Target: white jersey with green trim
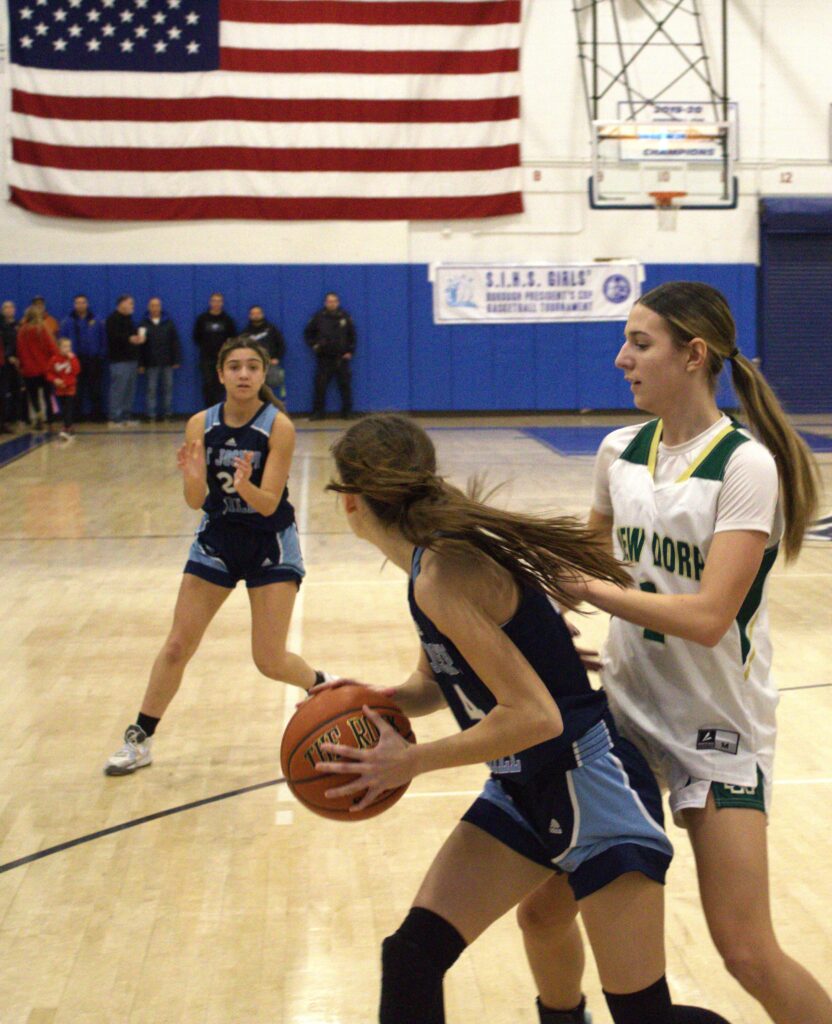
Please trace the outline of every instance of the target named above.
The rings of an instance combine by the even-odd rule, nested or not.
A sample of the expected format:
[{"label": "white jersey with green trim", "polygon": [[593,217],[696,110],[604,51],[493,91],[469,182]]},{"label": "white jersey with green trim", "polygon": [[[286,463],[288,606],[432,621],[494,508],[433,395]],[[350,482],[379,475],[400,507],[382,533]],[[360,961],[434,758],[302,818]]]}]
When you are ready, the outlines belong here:
[{"label": "white jersey with green trim", "polygon": [[662,445],[660,420],[612,432],[602,444],[597,457],[593,509],[612,518],[615,553],[630,563],[635,584],[646,591],[670,594],[696,594],[714,534],[728,530],[763,530],[769,536],[761,567],[733,624],[714,648],[655,632],[613,617],[604,654],[603,682],[612,708],[625,730],[630,723],[654,751],[665,751],[694,777],[745,786],[757,784],[757,761],[771,759],[776,732],[775,713],[778,697],[771,678],[771,648],[766,601],[766,579],[776,558],[782,526],[776,468],[771,454],[726,416],[688,443],[672,447]]}]

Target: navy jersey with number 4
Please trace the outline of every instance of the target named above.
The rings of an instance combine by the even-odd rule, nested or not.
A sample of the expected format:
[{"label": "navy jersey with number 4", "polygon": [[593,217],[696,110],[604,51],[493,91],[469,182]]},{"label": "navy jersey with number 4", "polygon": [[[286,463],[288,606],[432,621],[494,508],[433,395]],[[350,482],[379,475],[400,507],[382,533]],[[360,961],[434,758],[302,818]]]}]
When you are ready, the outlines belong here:
[{"label": "navy jersey with number 4", "polygon": [[[571,750],[572,744],[605,716],[607,703],[604,693],[592,688],[562,617],[545,594],[519,582],[520,597],[516,613],[501,628],[539,676],[558,705],[564,723],[564,732],[558,737],[488,764],[492,773],[522,785],[543,768],[550,766]],[[461,729],[471,728],[497,705],[494,696],[448,637],[442,634],[418,606],[414,596],[414,582],[419,574],[423,548],[415,548],[409,583],[409,606],[424,650],[436,680]]]},{"label": "navy jersey with number 4", "polygon": [[294,523],[294,510],[288,499],[288,486],[284,491],[276,511],[267,517],[257,512],[238,495],[234,487],[235,459],[244,457],[246,452],[253,452],[251,483],[260,486],[269,449],[269,439],[278,409],[266,402],[244,426],[229,426],[223,421],[224,402],[206,409],[204,439],[206,459],[208,494],[202,508],[210,520],[222,520],[244,524],[258,530],[279,531]]}]

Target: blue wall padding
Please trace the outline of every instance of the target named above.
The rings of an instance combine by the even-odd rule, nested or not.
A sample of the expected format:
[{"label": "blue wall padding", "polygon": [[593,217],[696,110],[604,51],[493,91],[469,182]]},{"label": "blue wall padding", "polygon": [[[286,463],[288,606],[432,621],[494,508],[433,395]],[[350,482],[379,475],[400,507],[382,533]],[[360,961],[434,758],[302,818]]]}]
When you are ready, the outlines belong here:
[{"label": "blue wall padding", "polygon": [[760,219],[764,231],[769,234],[783,233],[790,234],[832,234],[832,196],[763,196],[760,200]]},{"label": "blue wall padding", "polygon": [[[158,294],[178,326],[183,340],[184,364],[175,381],[175,412],[193,412],[203,407],[191,334],[194,318],[206,308],[210,292],[223,291],[227,309],[242,329],[250,304],[260,303],[285,334],[288,348],[286,362],[289,411],[310,410],[314,360],[303,342],[303,328],[328,289],[337,291],[356,322],[359,342],[354,365],[355,407],[361,410],[388,409],[423,411],[630,409],[631,393],[613,364],[622,340],[624,322],[455,326],[433,324],[432,290],[426,265],[383,264],[349,265],[4,265],[0,266],[0,299],[14,299],[20,314],[34,294],[44,294],[49,311],[59,319],[69,312],[75,293],[86,293],[96,314],[106,318],[120,293],[134,294],[138,313],[144,312],[148,298]],[[647,264],[644,290],[671,279],[699,279],[724,291],[738,320],[740,348],[750,357],[757,354],[756,269],[753,264]],[[718,399],[731,405],[731,390],[723,385]],[[139,390],[136,412],[143,411],[143,383]],[[337,394],[330,392],[329,409],[338,409]]]},{"label": "blue wall padding", "polygon": [[793,413],[827,413],[832,411],[832,381],[829,374],[820,370],[827,366],[831,349],[832,295],[829,284],[832,273],[832,196],[767,197],[760,198],[760,270],[759,349],[763,370],[787,410]]}]

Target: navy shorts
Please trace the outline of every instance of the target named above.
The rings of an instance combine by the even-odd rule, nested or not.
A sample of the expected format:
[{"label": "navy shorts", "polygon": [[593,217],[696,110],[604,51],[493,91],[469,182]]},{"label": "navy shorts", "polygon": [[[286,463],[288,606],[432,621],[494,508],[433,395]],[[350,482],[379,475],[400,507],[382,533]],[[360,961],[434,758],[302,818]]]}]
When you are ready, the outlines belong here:
[{"label": "navy shorts", "polygon": [[674,852],[663,827],[663,812],[659,787],[644,758],[630,742],[615,734],[604,719],[573,744],[575,768],[546,770],[523,785],[493,775],[463,818],[527,858],[556,871],[566,873],[576,898],[585,898],[627,872],[637,871],[662,884]]},{"label": "navy shorts", "polygon": [[184,571],[217,585],[233,589],[240,580],[245,580],[248,589],[281,582],[294,581],[299,585],[305,574],[297,530],[294,522],[280,532],[253,529],[241,523],[218,520],[206,520],[201,524],[191,547]]}]

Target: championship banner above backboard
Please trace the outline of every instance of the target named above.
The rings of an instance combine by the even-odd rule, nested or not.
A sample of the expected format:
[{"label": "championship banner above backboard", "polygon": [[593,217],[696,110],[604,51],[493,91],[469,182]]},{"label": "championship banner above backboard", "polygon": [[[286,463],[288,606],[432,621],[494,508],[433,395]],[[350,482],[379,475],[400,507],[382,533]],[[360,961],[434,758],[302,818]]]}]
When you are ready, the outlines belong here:
[{"label": "championship banner above backboard", "polygon": [[[655,124],[658,133],[651,139],[645,132],[638,137],[620,142],[620,160],[664,160],[680,158],[690,161],[705,161],[723,158],[721,139],[707,136],[707,124],[727,121],[730,127],[727,137],[732,161],[739,159],[739,122],[738,103],[675,101],[661,101],[641,104],[635,122]],[[632,114],[632,104],[627,101],[618,101],[618,118],[624,122]],[[674,128],[681,129],[694,127],[703,125],[703,135],[681,131],[674,136]]]},{"label": "championship banner above backboard", "polygon": [[643,267],[637,262],[605,262],[564,264],[536,263],[508,264],[437,264],[432,269],[434,323],[451,324],[626,320],[631,307],[640,295]]}]

